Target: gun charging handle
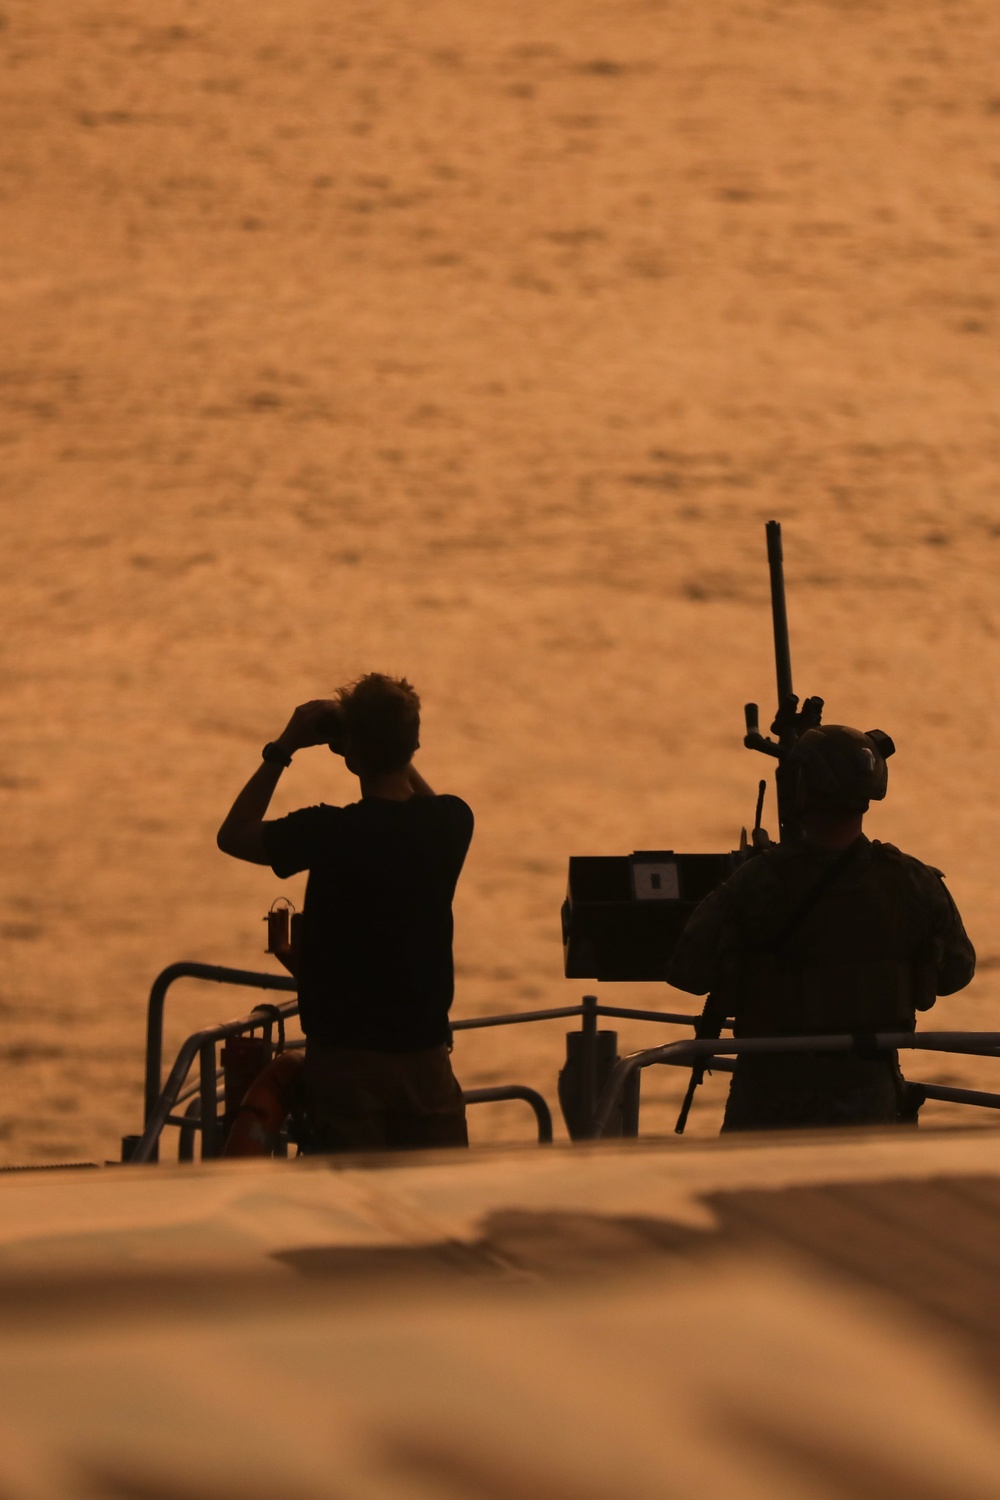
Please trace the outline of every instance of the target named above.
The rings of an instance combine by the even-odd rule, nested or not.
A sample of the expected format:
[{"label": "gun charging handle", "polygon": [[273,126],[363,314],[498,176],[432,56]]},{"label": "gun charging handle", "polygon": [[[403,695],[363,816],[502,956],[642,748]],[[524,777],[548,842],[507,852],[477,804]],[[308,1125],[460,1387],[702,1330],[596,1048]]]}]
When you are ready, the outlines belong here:
[{"label": "gun charging handle", "polygon": [[745,706],[745,731],[744,743],[745,747],[756,750],[776,758],[780,757],[781,751],[779,744],[762,735],[759,726],[759,709],[757,704],[748,702]]}]

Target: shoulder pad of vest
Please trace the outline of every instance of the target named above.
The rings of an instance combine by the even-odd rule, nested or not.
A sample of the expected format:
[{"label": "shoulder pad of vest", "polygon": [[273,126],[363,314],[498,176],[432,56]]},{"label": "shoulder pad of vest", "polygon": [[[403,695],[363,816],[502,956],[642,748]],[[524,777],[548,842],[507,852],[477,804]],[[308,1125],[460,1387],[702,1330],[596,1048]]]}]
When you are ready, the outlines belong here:
[{"label": "shoulder pad of vest", "polygon": [[892,861],[906,862],[908,858],[896,845],[878,840],[872,840],[870,844],[870,852],[875,857],[888,859]]},{"label": "shoulder pad of vest", "polygon": [[763,850],[760,857],[764,862],[781,864],[799,860],[807,855],[801,843],[794,841],[784,843],[773,843]]},{"label": "shoulder pad of vest", "polygon": [[882,857],[929,872],[941,880],[946,879],[943,871],[901,851],[897,846],[876,840],[872,840],[871,849],[874,855]]}]

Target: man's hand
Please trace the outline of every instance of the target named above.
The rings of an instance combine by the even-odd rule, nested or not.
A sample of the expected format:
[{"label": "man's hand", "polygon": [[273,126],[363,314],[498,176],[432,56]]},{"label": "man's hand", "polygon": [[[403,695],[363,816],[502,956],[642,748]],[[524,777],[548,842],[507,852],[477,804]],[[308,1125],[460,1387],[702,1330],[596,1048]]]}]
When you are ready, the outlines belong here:
[{"label": "man's hand", "polygon": [[339,743],[341,717],[339,701],[332,699],[312,700],[297,707],[276,743],[290,755],[300,749],[322,744]]}]

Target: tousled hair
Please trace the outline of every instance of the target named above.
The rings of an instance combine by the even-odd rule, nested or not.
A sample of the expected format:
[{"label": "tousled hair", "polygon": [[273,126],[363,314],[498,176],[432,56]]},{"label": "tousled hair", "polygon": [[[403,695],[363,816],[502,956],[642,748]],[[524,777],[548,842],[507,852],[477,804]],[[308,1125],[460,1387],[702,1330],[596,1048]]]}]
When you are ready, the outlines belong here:
[{"label": "tousled hair", "polygon": [[349,742],[352,754],[367,770],[383,774],[401,769],[408,764],[419,745],[420,700],[412,685],[404,678],[395,678],[373,671],[362,676],[339,691],[338,696],[344,733]]}]

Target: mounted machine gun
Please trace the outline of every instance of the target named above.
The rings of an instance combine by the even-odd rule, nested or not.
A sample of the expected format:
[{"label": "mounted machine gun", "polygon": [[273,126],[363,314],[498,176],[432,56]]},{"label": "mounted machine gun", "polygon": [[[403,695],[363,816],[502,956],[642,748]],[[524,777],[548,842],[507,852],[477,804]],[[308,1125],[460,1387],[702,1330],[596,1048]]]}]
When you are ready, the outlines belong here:
[{"label": "mounted machine gun", "polygon": [[[760,780],[752,835],[743,831],[739,850],[716,854],[678,854],[671,850],[639,851],[629,856],[570,857],[567,895],[562,911],[565,976],[615,981],[660,981],[686,920],[698,902],[748,858],[768,846],[771,840],[761,824],[767,782]],[[766,528],[778,707],[768,737],[760,731],[758,704],[746,704],[744,745],[774,759],[780,841],[802,837],[795,808],[794,778],[786,759],[803,733],[820,724],[824,700],[808,696],[801,706],[793,688],[780,522],[768,521]],[[723,1008],[709,996],[696,1030],[696,1037],[716,1039],[726,1019]],[[615,1064],[617,1040],[615,1032],[601,1033],[599,1086]],[[572,1055],[561,1075],[561,1097],[571,1132],[575,1084]],[[682,1134],[694,1093],[705,1072],[705,1065],[695,1066],[675,1129]]]},{"label": "mounted machine gun", "polygon": [[[786,760],[802,734],[820,724],[825,700],[817,696],[807,697],[800,708],[793,686],[780,523],[773,520],[765,523],[769,573],[778,707],[770,730],[773,740],[760,732],[758,704],[746,703],[744,746],[776,759],[775,778],[780,842],[794,841],[802,836],[795,804],[795,777]],[[726,1002],[711,993],[707,998],[695,1031],[696,1039],[717,1039],[728,1018]],[[766,849],[771,841],[761,822],[767,779],[760,779],[754,823],[750,844],[744,830],[740,847],[745,856]],[[707,1063],[694,1065],[675,1127],[676,1134],[683,1134],[696,1090],[704,1079]]]},{"label": "mounted machine gun", "polygon": [[[786,763],[787,757],[802,734],[820,724],[824,702],[820,697],[808,697],[799,709],[799,700],[793,690],[789,635],[784,580],[781,526],[776,520],[766,523],[767,554],[769,567],[778,707],[770,731],[777,738],[771,739],[760,733],[758,704],[749,702],[745,707],[745,746],[775,758],[779,762],[775,771],[780,841],[787,841],[802,837],[794,806],[794,783]],[[769,841],[760,824],[766,781],[760,782],[753,838],[753,848],[765,847]]]}]

